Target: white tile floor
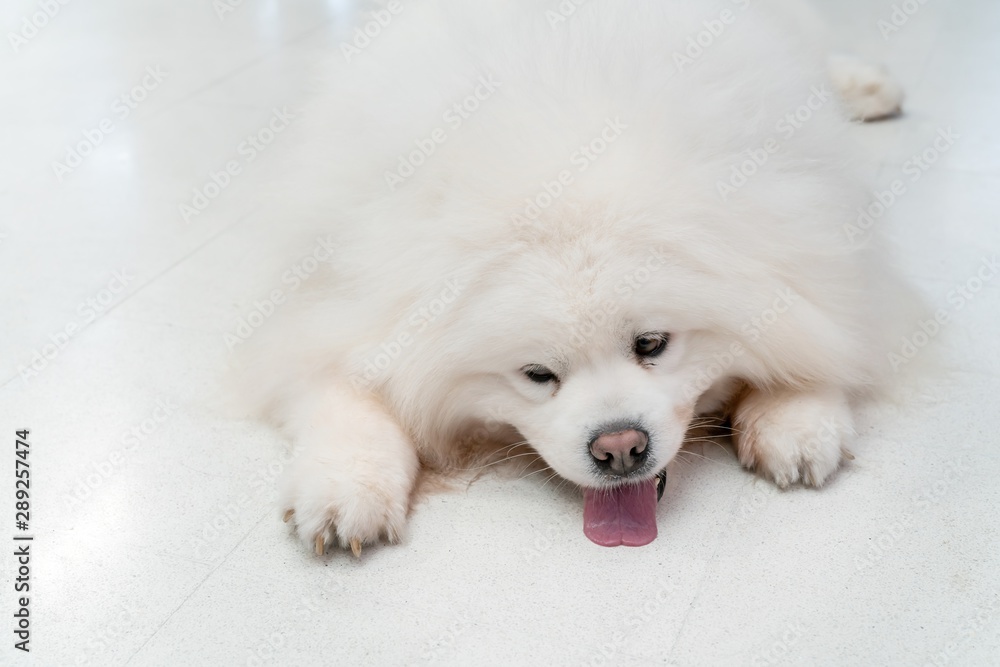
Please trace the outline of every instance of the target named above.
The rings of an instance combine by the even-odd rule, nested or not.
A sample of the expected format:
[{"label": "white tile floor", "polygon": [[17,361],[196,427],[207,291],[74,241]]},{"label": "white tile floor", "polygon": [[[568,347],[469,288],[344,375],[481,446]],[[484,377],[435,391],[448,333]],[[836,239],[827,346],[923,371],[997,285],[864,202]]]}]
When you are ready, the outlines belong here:
[{"label": "white tile floor", "polygon": [[[277,107],[295,104],[317,50],[336,48],[349,2],[245,0],[220,19],[210,1],[90,1],[64,4],[30,40],[0,48],[0,313],[0,486],[12,487],[14,430],[31,428],[32,492],[31,655],[13,650],[13,547],[3,547],[0,664],[70,665],[291,664],[496,664],[857,665],[1000,665],[1000,449],[999,282],[986,284],[935,341],[942,347],[947,371],[912,399],[863,409],[856,461],[826,490],[779,493],[740,469],[730,452],[707,448],[689,465],[674,465],[655,543],[644,549],[600,549],[582,537],[580,498],[536,480],[485,479],[464,492],[434,496],[418,507],[402,546],[368,550],[359,562],[337,553],[318,560],[290,538],[274,504],[273,471],[281,468],[281,440],[262,426],[231,419],[215,408],[229,353],[222,339],[253,300],[226,268],[253,261],[255,211],[248,178],[238,179],[188,225],[177,209]],[[876,22],[892,13],[891,1],[829,3],[844,45],[888,63],[909,92],[906,117],[859,128],[878,188],[898,177],[908,157],[928,146],[939,128],[953,127],[961,138],[900,200],[883,223],[898,244],[898,261],[937,307],[951,308],[947,294],[1000,249],[1000,5],[993,0],[901,2],[921,9],[885,41]],[[51,164],[104,119],[115,129],[61,182]],[[6,0],[0,14],[2,33],[19,32],[44,2]],[[164,73],[126,118],[116,102],[158,66]],[[2,536],[14,534],[12,508],[3,510]],[[73,326],[65,346],[51,345]]]}]

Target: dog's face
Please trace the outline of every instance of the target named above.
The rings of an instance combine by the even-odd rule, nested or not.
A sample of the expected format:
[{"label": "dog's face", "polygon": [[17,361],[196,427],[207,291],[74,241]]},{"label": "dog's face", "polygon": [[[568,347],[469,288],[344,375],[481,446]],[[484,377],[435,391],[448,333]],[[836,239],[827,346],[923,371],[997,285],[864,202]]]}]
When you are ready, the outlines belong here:
[{"label": "dog's face", "polygon": [[512,401],[511,421],[556,472],[575,483],[589,487],[600,487],[649,478],[664,468],[679,450],[695,404],[685,393],[685,373],[678,372],[684,361],[685,334],[663,330],[646,330],[641,327],[621,326],[589,340],[581,350],[555,348],[508,372],[506,380],[519,400]]},{"label": "dog's face", "polygon": [[685,304],[699,297],[689,286],[696,278],[679,275],[670,258],[636,242],[623,249],[596,242],[579,249],[532,249],[492,276],[487,290],[469,297],[471,310],[463,313],[463,321],[475,321],[473,330],[465,329],[459,355],[476,367],[475,400],[482,410],[514,426],[557,474],[584,487],[601,488],[653,478],[677,454],[704,386],[694,389],[713,345],[713,336],[700,330]]}]

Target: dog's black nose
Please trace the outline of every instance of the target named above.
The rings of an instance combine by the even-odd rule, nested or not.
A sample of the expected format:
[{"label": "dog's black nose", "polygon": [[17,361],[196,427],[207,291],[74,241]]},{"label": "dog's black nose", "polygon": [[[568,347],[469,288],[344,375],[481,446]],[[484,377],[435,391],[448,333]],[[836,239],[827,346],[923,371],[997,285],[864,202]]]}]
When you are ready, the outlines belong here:
[{"label": "dog's black nose", "polygon": [[648,433],[631,427],[627,429],[600,433],[590,442],[590,452],[598,468],[607,474],[623,476],[637,469],[645,462],[647,455]]}]

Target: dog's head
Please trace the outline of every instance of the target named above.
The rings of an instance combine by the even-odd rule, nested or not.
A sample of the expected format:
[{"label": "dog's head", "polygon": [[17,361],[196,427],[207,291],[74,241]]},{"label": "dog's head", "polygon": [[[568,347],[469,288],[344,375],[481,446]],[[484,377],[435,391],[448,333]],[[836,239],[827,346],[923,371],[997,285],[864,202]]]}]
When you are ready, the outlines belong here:
[{"label": "dog's head", "polygon": [[[405,422],[428,440],[446,442],[449,426],[485,423],[512,425],[558,475],[587,489],[606,489],[653,478],[678,454],[694,415],[722,407],[740,381],[759,386],[845,378],[855,374],[856,341],[807,295],[842,290],[851,294],[853,278],[833,262],[811,264],[784,256],[783,240],[760,233],[761,225],[728,224],[723,215],[676,208],[631,216],[600,210],[588,217],[576,211],[541,228],[502,231],[490,240],[477,239],[471,267],[463,266],[460,295],[436,317],[427,332],[414,334],[414,354],[404,356],[392,376],[393,403],[406,412]],[[450,259],[451,267],[469,254],[467,241]],[[797,291],[789,287],[789,273],[794,274]]]},{"label": "dog's head", "polygon": [[605,233],[566,242],[527,244],[502,262],[493,263],[490,275],[464,293],[461,308],[448,327],[448,366],[464,374],[460,399],[476,404],[479,414],[514,426],[558,475],[587,488],[605,488],[655,477],[679,451],[701,394],[735,370],[737,358],[711,375],[704,373],[713,354],[729,345],[725,338],[705,330],[706,320],[699,314],[712,299],[703,286],[709,281],[695,277],[669,249]]}]

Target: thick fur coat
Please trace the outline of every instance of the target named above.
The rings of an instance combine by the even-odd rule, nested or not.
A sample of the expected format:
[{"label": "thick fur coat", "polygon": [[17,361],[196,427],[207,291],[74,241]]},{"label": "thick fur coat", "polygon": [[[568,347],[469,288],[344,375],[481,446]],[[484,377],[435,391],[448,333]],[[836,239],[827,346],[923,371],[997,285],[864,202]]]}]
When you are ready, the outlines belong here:
[{"label": "thick fur coat", "polygon": [[[285,484],[287,508],[303,541],[321,550],[328,542],[355,547],[401,533],[420,460],[445,466],[477,438],[509,443],[526,440],[556,473],[586,489],[648,481],[673,459],[694,416],[711,412],[730,416],[740,461],[778,483],[821,485],[837,470],[852,435],[851,399],[867,392],[886,373],[898,293],[873,236],[850,231],[869,195],[851,170],[849,119],[888,115],[899,109],[900,91],[881,71],[850,58],[827,59],[803,24],[817,23],[807,12],[762,3],[642,0],[550,3],[525,0],[443,1],[390,4],[364,20],[321,68],[326,82],[295,128],[297,146],[282,168],[281,228],[334,247],[331,258],[254,337],[245,384],[255,403],[281,422],[299,451]],[[644,464],[622,478],[595,465],[593,435],[621,422],[646,434]],[[652,357],[640,348],[651,338],[665,343]]]}]

